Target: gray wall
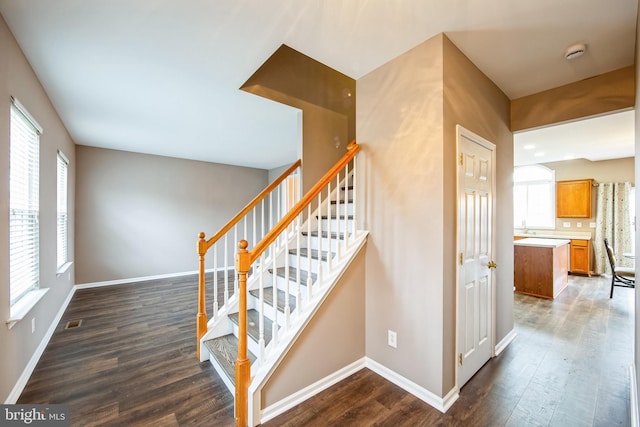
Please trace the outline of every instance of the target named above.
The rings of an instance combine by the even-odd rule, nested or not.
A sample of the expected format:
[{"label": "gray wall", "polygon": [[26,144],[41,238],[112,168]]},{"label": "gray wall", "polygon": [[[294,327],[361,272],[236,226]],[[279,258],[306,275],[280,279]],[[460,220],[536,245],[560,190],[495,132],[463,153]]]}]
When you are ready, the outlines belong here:
[{"label": "gray wall", "polygon": [[[76,164],[74,145],[46,94],[1,16],[0,19],[0,172],[0,246],[0,317],[3,321],[0,332],[0,401],[5,401],[27,365],[74,285],[74,265],[64,275],[56,276],[56,157],[58,148],[69,158],[69,222],[73,225],[75,196],[73,184],[75,180]],[[3,323],[9,316],[9,267],[8,220],[10,96],[16,97],[28,110],[43,128],[44,132],[40,139],[40,287],[50,289],[44,297],[23,320],[10,330]],[[73,226],[69,231],[69,258],[74,259]],[[36,321],[35,333],[31,333],[31,322],[34,317]]]},{"label": "gray wall", "polygon": [[[78,284],[193,271],[199,267],[196,246],[199,231],[204,231],[209,238],[263,189],[268,185],[268,171],[264,170],[82,146],[77,146],[76,154],[78,163],[77,176],[76,235],[76,280]],[[208,255],[207,268],[213,268],[212,257]]]}]

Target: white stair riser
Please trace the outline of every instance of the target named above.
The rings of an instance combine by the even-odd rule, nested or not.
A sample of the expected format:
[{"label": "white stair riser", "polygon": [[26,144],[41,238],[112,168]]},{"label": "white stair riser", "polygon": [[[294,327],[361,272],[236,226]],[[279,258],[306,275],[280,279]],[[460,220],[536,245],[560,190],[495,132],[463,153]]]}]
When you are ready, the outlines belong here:
[{"label": "white stair riser", "polygon": [[[258,342],[253,339],[252,337],[248,336],[249,339],[247,340],[248,350],[255,355],[259,355],[260,354],[260,350]],[[232,321],[233,327],[233,333],[238,339],[239,335],[239,330],[238,325],[237,325],[233,322]]]},{"label": "white stair riser", "polygon": [[[274,322],[275,312],[274,307],[265,302],[264,305],[264,311],[265,317]],[[285,315],[283,311],[278,311],[277,316],[277,324],[280,326],[284,326],[285,322]],[[255,311],[256,309],[259,313],[261,312],[260,307],[259,300],[251,294],[249,294],[249,298],[253,301]],[[292,312],[295,310],[293,306],[291,306]]]},{"label": "white stair riser", "polygon": [[[338,204],[332,204],[331,207],[331,214],[334,215],[338,214],[341,215],[353,215],[354,212],[353,203],[342,203]],[[326,210],[323,210],[322,215],[326,214]]]},{"label": "white stair riser", "polygon": [[[289,279],[289,293],[295,296],[298,290],[298,283],[294,280],[292,275]],[[276,285],[281,291],[286,291],[287,287],[287,282],[284,277],[276,276]],[[300,288],[302,295],[306,295],[306,283],[303,281],[301,281]],[[264,286],[273,286],[271,281]]]},{"label": "white stair riser", "polygon": [[[311,258],[311,271],[317,274],[319,266],[325,263],[325,261],[321,261],[315,258]],[[301,256],[299,257],[300,263],[300,268],[304,271],[308,270],[309,266],[309,257]],[[290,265],[297,268],[298,256],[290,253],[289,258]]]},{"label": "white stair riser", "polygon": [[[319,240],[322,240],[322,243],[321,247],[322,251],[327,251],[336,252],[337,250],[338,244],[344,245],[344,240],[340,239],[334,239],[315,237],[312,236],[310,239],[312,249],[318,249],[319,245]],[[342,245],[341,250],[345,247]]]},{"label": "white stair riser", "polygon": [[346,227],[349,232],[353,231],[353,220],[342,219],[322,219],[322,224],[321,226],[323,231],[329,230],[329,226],[331,227],[330,230],[331,232],[335,232],[339,230],[340,232],[344,232]]}]

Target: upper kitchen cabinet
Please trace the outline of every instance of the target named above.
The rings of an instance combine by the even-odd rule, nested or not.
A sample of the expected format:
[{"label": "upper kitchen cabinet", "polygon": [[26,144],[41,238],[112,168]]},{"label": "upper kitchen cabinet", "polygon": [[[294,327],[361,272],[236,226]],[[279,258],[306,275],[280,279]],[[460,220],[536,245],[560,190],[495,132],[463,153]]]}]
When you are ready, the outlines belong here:
[{"label": "upper kitchen cabinet", "polygon": [[593,179],[583,179],[581,180],[560,181],[556,182],[556,218],[592,218],[592,195]]}]

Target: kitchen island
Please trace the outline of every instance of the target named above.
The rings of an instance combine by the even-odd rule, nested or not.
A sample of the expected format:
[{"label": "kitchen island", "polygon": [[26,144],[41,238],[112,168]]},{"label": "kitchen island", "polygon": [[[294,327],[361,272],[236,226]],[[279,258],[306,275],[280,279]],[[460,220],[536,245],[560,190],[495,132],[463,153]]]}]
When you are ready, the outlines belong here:
[{"label": "kitchen island", "polygon": [[564,239],[529,238],[514,241],[514,277],[515,291],[519,293],[552,299],[558,296],[566,287],[568,283],[568,265],[570,240]]}]

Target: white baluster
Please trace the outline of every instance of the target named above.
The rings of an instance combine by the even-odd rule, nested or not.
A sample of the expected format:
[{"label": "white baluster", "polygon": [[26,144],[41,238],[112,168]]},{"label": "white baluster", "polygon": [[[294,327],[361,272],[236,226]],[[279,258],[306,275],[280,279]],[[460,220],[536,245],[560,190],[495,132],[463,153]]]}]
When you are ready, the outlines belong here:
[{"label": "white baluster", "polygon": [[253,231],[252,236],[253,238],[252,243],[255,245],[258,241],[256,237],[257,237],[256,217],[257,213],[257,209],[255,207],[252,209],[253,217]]},{"label": "white baluster", "polygon": [[357,171],[356,169],[357,159],[358,158],[354,157],[353,162],[353,168],[352,172],[353,176],[352,181],[353,187],[352,196],[353,222],[352,220],[353,228],[353,238],[355,241],[355,234],[358,229],[357,224],[357,211],[356,207],[357,191]]},{"label": "white baluster", "polygon": [[[317,220],[318,228],[317,227],[318,234],[318,245],[317,249],[319,254],[322,254],[322,241],[321,237],[322,231],[322,224],[321,220]],[[317,211],[318,215],[322,215],[322,191],[319,192],[318,199],[318,206]],[[323,263],[319,263],[318,276],[317,284],[321,284],[323,275]],[[311,240],[309,239],[308,247],[311,247]],[[328,257],[329,257],[331,252],[329,248]],[[309,231],[309,236],[311,236],[311,232]],[[313,296],[313,288],[311,294]],[[310,230],[310,224],[308,229]]]},{"label": "white baluster", "polygon": [[224,263],[223,267],[224,271],[224,305],[226,305],[229,298],[228,285],[228,232],[224,237]]},{"label": "white baluster", "polygon": [[[329,254],[327,262],[327,271],[330,275],[332,268],[332,258],[331,254],[332,250],[332,246],[331,239],[332,239],[331,232],[332,228],[331,225],[331,221],[328,221],[327,224],[328,248]],[[331,214],[331,182],[329,182],[327,186],[328,191],[327,200],[327,215],[330,216]],[[338,203],[336,201],[336,207],[339,207]],[[320,221],[321,223],[321,218]]]},{"label": "white baluster", "polygon": [[348,163],[345,167],[344,180],[346,189],[343,202],[345,207],[344,218],[343,217],[344,223],[344,232],[343,247],[343,251],[346,252],[348,244],[349,232],[349,216],[346,210],[347,205],[347,201],[349,198],[349,178],[348,169]]},{"label": "white baluster", "polygon": [[[264,362],[265,350],[264,327],[264,291],[263,274],[259,274],[259,335],[259,353],[258,358],[260,363]],[[260,265],[263,266],[265,265],[265,257],[264,252],[260,258]]]},{"label": "white baluster", "polygon": [[217,266],[218,262],[217,257],[217,241],[213,246],[213,294],[214,298],[213,307],[213,319],[217,318],[218,314],[219,307],[218,296],[218,271]]},{"label": "white baluster", "polygon": [[[239,288],[238,277],[237,271],[235,271],[235,261],[229,260],[228,263],[229,263],[233,266],[234,270],[234,287],[233,285],[234,294],[237,294]],[[234,227],[234,236],[232,244],[232,252],[231,250],[232,258],[235,253],[236,246],[239,242],[238,237],[238,227],[237,223]],[[245,217],[245,225],[246,223],[246,215]],[[244,239],[246,240],[246,237],[243,238]],[[245,231],[245,236],[246,236],[246,232]],[[245,227],[246,229],[246,224]]]},{"label": "white baluster", "polygon": [[[312,265],[312,248],[309,240],[311,232],[312,213],[311,208],[311,203],[309,203],[307,211],[307,263],[308,267],[307,286],[307,301],[311,300],[312,292],[312,288],[313,284],[311,279]],[[318,263],[318,271],[320,267],[321,256],[319,256]]]},{"label": "white baluster", "polygon": [[270,249],[272,256],[272,291],[274,314],[273,318],[272,331],[272,348],[275,348],[279,342],[278,337],[278,299],[277,286],[276,255],[276,244],[275,242],[270,245]]},{"label": "white baluster", "polygon": [[[340,238],[341,232],[341,226],[340,215],[336,215],[336,233],[337,237],[336,246],[336,260],[340,263],[341,255],[341,242]],[[338,171],[336,178],[336,207],[340,207],[341,195],[341,189],[340,172]],[[331,221],[331,216],[328,220]]]},{"label": "white baluster", "polygon": [[[301,273],[301,250],[300,227],[300,215],[296,219],[295,233],[296,239],[296,267],[297,271],[296,280],[297,289],[296,298],[296,303],[297,313],[300,313],[301,305],[301,288],[302,284]],[[309,269],[310,272],[310,266]]]},{"label": "white baluster", "polygon": [[290,271],[289,248],[289,243],[288,234],[285,229],[284,244],[285,247],[284,252],[284,259],[285,263],[284,267],[285,277],[285,305],[284,309],[285,321],[285,331],[289,331],[291,309],[290,308]]}]

